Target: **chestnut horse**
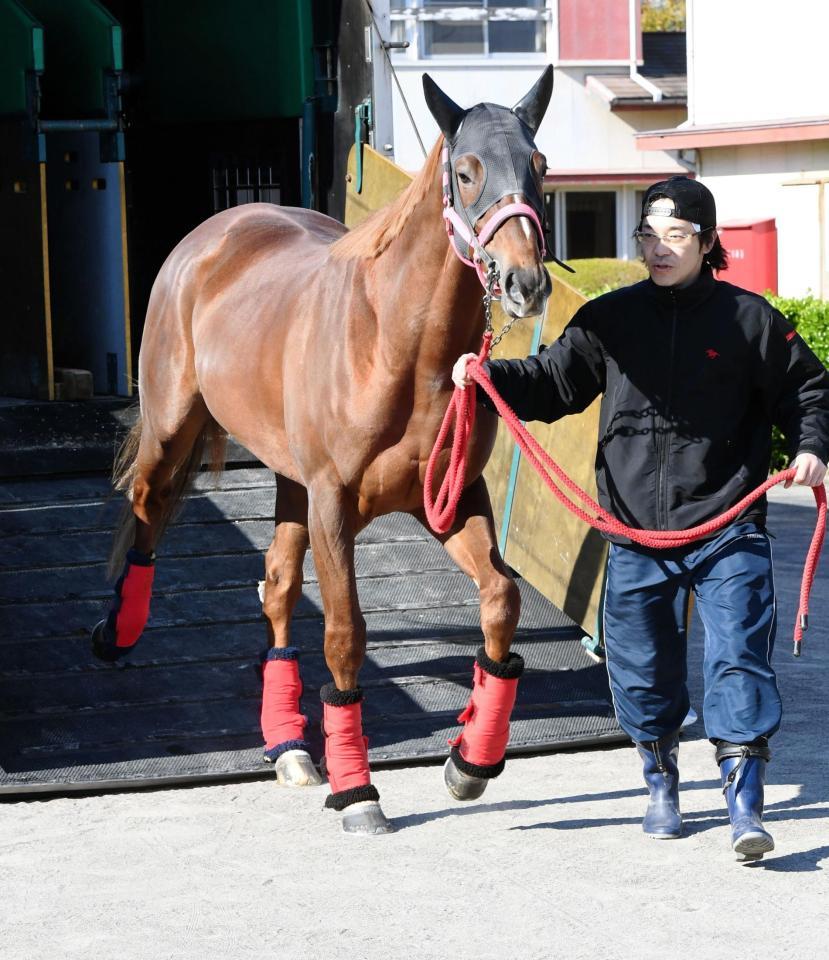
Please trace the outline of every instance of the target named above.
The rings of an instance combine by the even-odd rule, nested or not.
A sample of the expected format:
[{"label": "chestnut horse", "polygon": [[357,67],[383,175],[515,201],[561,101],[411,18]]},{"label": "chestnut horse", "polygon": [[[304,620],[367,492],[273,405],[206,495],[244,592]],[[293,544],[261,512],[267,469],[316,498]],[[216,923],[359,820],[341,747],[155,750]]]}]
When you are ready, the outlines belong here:
[{"label": "chestnut horse", "polygon": [[[290,619],[301,592],[303,557],[310,542],[324,607],[324,654],[334,682],[322,687],[325,763],[332,791],[326,805],[343,812],[344,830],[379,834],[391,830],[370,780],[358,682],[367,633],[358,600],[354,564],[354,538],[374,517],[405,510],[424,522],[423,484],[426,465],[453,388],[450,376],[453,360],[481,344],[484,320],[479,278],[459,254],[493,266],[501,280],[503,310],[515,317],[539,314],[550,291],[541,234],[543,159],[532,141],[552,92],[552,67],[513,110],[485,103],[464,111],[424,75],[426,100],[443,134],[414,180],[398,199],[352,231],[318,212],[254,203],[218,213],[195,229],[174,249],[160,270],[150,297],[139,361],[140,420],[123,446],[115,479],[130,501],[113,550],[112,569],[124,568],[109,615],[93,632],[93,649],[102,659],[116,659],[137,642],[148,617],[156,545],[189,477],[200,467],[205,441],[217,441],[213,459],[221,466],[223,437],[229,432],[277,475],[275,534],[266,556],[263,610],[268,625],[269,651],[265,661],[262,722],[267,758],[276,761],[278,782],[291,785],[320,783],[304,738],[297,650],[290,646]],[[489,496],[481,474],[493,444],[497,418],[481,410],[470,447],[467,480],[453,527],[438,537],[453,559],[479,586],[483,645],[476,659],[473,698],[462,719],[467,723],[445,767],[446,786],[458,800],[480,796],[489,778],[501,772],[521,658],[509,651],[519,615],[519,593],[498,552]],[[472,227],[468,245],[457,236],[447,245],[444,208]]]}]

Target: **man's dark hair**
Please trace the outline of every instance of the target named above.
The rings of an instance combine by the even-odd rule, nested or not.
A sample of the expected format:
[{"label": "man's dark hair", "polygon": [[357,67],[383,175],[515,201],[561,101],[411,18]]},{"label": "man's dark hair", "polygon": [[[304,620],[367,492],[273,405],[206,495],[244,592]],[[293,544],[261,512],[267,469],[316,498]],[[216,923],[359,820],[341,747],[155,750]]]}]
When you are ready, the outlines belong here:
[{"label": "man's dark hair", "polygon": [[708,264],[713,270],[720,272],[728,269],[728,253],[722,245],[720,240],[714,228],[701,231],[698,236],[701,245],[707,243],[714,235],[714,242],[712,248],[704,257],[704,262]]}]

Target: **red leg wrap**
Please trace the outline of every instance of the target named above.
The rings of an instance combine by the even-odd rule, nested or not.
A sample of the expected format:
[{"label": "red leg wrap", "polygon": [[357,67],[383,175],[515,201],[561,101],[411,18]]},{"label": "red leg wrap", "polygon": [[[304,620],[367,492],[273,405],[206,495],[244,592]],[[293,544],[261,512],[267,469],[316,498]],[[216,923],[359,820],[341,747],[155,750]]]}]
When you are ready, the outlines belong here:
[{"label": "red leg wrap", "polygon": [[300,711],[300,700],[302,689],[296,648],[272,648],[263,666],[263,692],[261,714],[261,725],[268,759],[276,759],[281,753],[291,749],[307,749],[308,745],[304,738],[307,719]]},{"label": "red leg wrap", "polygon": [[367,752],[368,738],[362,735],[361,702],[338,706],[323,701],[323,728],[325,736],[325,754],[327,773],[332,792],[336,794],[367,785],[371,782]]},{"label": "red leg wrap", "polygon": [[[502,764],[509,738],[509,721],[516,697],[519,676],[523,669],[523,659],[513,654],[507,664],[498,664],[488,658],[481,648],[475,665],[472,696],[467,706],[457,719],[465,725],[462,734],[449,744],[459,749],[461,758],[466,762],[477,767],[492,767]],[[494,675],[482,666],[482,661],[489,668],[501,672],[501,676]]]},{"label": "red leg wrap", "polygon": [[115,646],[119,648],[128,648],[133,646],[141,636],[149,616],[155,565],[132,562],[128,553],[125,572],[116,588],[118,599],[117,613],[115,617]]}]

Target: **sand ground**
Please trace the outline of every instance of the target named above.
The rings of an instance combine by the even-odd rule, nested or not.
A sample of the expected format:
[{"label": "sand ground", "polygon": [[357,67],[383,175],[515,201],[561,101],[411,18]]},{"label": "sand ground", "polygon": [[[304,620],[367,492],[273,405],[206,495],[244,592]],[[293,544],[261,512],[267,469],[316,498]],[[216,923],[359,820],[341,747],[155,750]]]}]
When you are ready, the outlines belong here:
[{"label": "sand ground", "polygon": [[[639,826],[646,799],[637,756],[630,745],[513,759],[479,802],[462,806],[445,794],[439,765],[380,770],[373,777],[398,832],[382,839],[343,836],[336,813],[322,810],[327,787],[289,792],[269,780],[95,795],[9,800],[0,803],[0,959],[5,960],[228,958],[413,960],[528,960],[667,957],[817,960],[825,956],[829,930],[829,765],[826,758],[829,649],[826,561],[815,588],[813,623],[801,661],[791,658],[789,636],[803,543],[777,546],[782,612],[776,659],[787,714],[768,770],[767,821],[778,848],[759,863],[741,866],[730,851],[728,826],[712,749],[699,722],[689,729],[680,749],[685,837],[672,842],[646,839]],[[787,529],[807,529],[814,515],[792,505],[780,522]],[[698,635],[692,643],[691,686],[695,707],[700,705]]]}]

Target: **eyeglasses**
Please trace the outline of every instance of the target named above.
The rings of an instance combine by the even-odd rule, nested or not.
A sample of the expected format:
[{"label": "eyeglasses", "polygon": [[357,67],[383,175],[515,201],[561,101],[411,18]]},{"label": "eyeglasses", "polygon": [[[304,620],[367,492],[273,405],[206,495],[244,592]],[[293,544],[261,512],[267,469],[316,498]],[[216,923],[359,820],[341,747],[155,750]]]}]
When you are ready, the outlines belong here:
[{"label": "eyeglasses", "polygon": [[660,241],[671,247],[681,247],[688,243],[689,240],[698,234],[692,233],[688,233],[676,230],[672,230],[664,235],[659,235],[649,231],[635,231],[633,236],[635,240],[644,246],[651,246]]}]

